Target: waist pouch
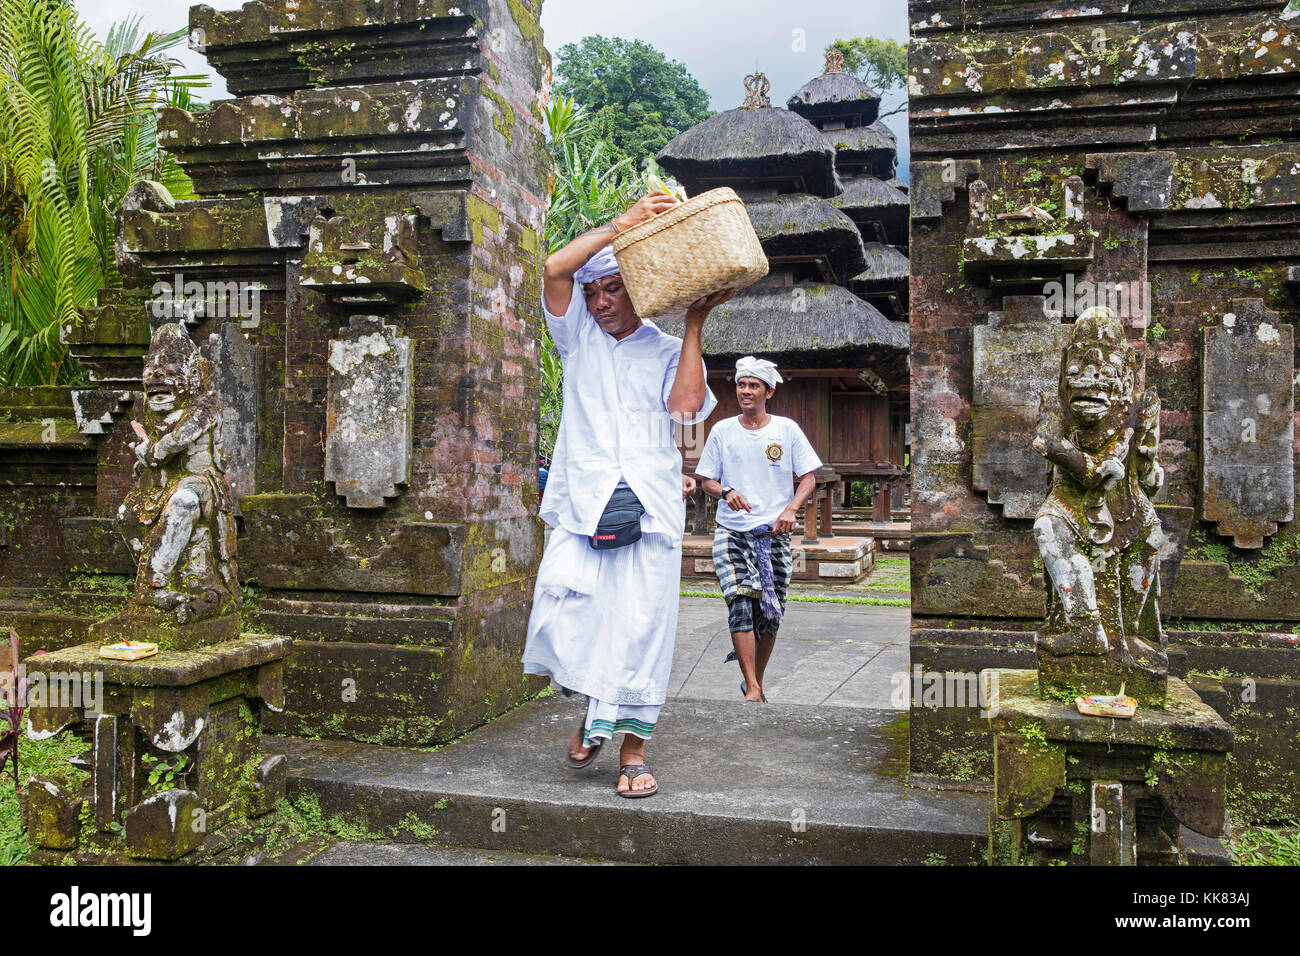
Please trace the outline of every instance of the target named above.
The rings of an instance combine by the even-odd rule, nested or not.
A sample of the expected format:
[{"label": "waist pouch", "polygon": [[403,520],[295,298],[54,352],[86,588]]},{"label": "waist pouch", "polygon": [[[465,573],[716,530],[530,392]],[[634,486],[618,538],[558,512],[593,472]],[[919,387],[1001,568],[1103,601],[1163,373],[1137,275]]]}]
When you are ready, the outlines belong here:
[{"label": "waist pouch", "polygon": [[605,508],[599,521],[594,535],[589,536],[591,547],[597,550],[607,550],[626,546],[634,543],[641,538],[641,528],[640,519],[646,510],[630,488],[616,488]]}]

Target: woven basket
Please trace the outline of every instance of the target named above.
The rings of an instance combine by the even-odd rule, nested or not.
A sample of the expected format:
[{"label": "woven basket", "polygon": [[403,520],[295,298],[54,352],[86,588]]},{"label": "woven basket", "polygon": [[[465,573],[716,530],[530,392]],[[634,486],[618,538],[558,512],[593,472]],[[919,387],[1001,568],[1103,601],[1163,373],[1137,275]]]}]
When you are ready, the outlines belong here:
[{"label": "woven basket", "polygon": [[615,236],[612,246],[626,288],[638,315],[645,319],[682,314],[693,301],[720,290],[750,286],[768,273],[769,265],[742,201],[732,189],[724,187],[705,192]]}]

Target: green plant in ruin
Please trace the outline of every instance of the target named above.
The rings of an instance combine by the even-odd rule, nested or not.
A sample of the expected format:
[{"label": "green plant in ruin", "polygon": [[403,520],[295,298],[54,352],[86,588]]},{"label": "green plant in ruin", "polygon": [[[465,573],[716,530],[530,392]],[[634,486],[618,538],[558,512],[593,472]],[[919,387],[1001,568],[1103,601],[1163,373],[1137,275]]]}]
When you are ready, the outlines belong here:
[{"label": "green plant in ruin", "polygon": [[193,92],[208,83],[202,76],[180,74],[180,63],[166,54],[185,38],[184,28],[171,33],[142,32],[139,17],[117,23],[101,42],[66,0],[6,0],[0,8],[0,261],[5,279],[0,284],[0,386],[76,384],[81,374],[60,342],[60,331],[79,323],[78,309],[92,303],[99,289],[121,285],[114,261],[115,217],[126,191],[142,180],[161,181],[177,199],[192,198],[191,183],[172,158],[157,148],[155,107],[194,108]]},{"label": "green plant in ruin", "polygon": [[19,786],[16,790],[11,778],[0,779],[0,866],[20,864],[25,861],[29,848],[20,808],[20,795],[27,785],[27,780],[34,776],[55,775],[71,782],[78,779],[88,780],[88,774],[70,765],[70,761],[84,752],[88,745],[75,735],[66,733],[39,741],[24,741],[22,753],[22,772]]}]

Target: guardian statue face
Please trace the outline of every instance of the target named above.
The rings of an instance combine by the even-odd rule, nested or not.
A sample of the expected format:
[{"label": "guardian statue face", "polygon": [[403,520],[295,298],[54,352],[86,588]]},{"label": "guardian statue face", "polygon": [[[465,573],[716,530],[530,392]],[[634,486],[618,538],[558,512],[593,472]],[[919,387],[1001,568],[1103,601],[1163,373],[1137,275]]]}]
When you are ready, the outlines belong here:
[{"label": "guardian statue face", "polygon": [[234,493],[224,473],[221,449],[222,410],[212,363],[202,355],[181,324],[167,324],[155,331],[141,374],[146,397],[142,422],[131,422],[139,442],[131,447],[136,457],[135,482],[118,511],[119,530],[137,560],[137,573],[132,595],[123,611],[92,626],[92,634],[106,644],[128,641],[155,643],[162,649],[189,649],[239,637],[241,596],[237,577]]},{"label": "guardian statue face", "polygon": [[1100,423],[1114,412],[1125,413],[1133,398],[1135,354],[1125,341],[1121,322],[1109,309],[1093,309],[1083,314],[1075,325],[1064,358],[1062,373],[1062,405],[1070,410],[1079,425],[1090,426]]},{"label": "guardian statue face", "polygon": [[204,373],[207,362],[181,325],[169,324],[158,329],[153,338],[143,371],[142,378],[149,411],[159,415],[166,415],[189,404],[191,399],[205,390],[205,379],[211,380]]}]

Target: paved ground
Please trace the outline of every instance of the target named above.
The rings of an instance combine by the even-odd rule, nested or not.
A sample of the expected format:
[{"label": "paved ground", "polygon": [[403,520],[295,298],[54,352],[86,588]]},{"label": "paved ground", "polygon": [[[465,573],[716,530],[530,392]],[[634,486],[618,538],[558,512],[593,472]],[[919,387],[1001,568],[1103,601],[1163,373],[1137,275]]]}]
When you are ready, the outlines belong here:
[{"label": "paved ground", "polygon": [[[731,646],[723,599],[684,596],[679,605],[679,623],[669,696],[650,755],[663,790],[652,799],[632,802],[615,796],[616,754],[608,753],[588,774],[575,774],[560,762],[565,740],[579,719],[586,701],[554,697],[534,702],[433,753],[337,742],[268,738],[268,745],[291,758],[291,791],[315,793],[327,818],[335,813],[378,834],[404,841],[403,822],[415,819],[438,829],[438,842],[481,849],[461,849],[400,842],[341,842],[316,858],[312,865],[550,865],[600,859],[655,863],[968,862],[983,852],[987,795],[905,790],[906,730],[890,696],[908,668],[908,608],[790,601],[767,676],[768,705],[741,703],[738,664],[723,662]],[[490,825],[501,811],[508,825],[500,833]]]},{"label": "paved ground", "polygon": [[[768,670],[765,691],[770,701],[793,704],[890,709],[895,674],[905,683],[908,666],[909,609],[905,607],[789,602]],[[723,661],[733,647],[726,625],[726,604],[719,598],[681,598],[679,622],[669,694],[672,698],[723,700],[739,700],[739,665]]]},{"label": "paved ground", "polygon": [[[903,786],[906,746],[905,716],[882,710],[778,703],[754,705],[735,700],[679,700],[665,710],[649,757],[662,789],[654,798],[632,801],[616,796],[617,753],[601,753],[593,767],[577,774],[562,763],[566,739],[582,717],[584,701],[553,696],[524,705],[443,749],[423,751],[332,741],[267,738],[267,747],[290,758],[290,797],[307,790],[314,794],[325,821],[337,817],[386,841],[420,842],[435,830],[437,843],[493,854],[504,852],[650,863],[918,863],[940,859],[961,865],[980,858],[987,838],[988,794],[910,790]],[[357,852],[344,848],[316,862],[345,862]],[[373,853],[401,855],[396,848]]]}]

